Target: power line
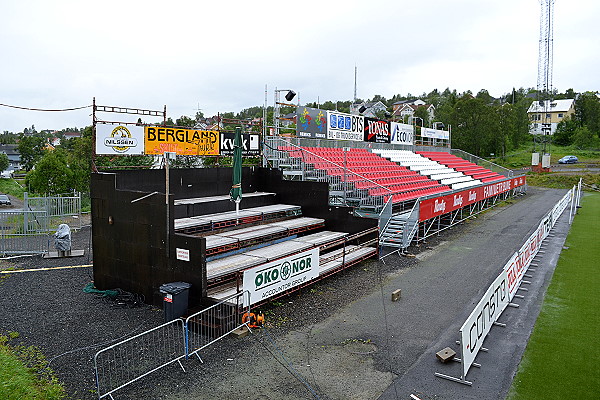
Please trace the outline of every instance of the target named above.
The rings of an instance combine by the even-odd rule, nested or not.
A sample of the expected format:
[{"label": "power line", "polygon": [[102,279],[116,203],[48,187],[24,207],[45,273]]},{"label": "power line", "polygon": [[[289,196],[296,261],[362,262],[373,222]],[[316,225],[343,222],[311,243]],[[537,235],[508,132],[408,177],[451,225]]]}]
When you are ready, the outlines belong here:
[{"label": "power line", "polygon": [[5,107],[23,110],[32,111],[53,112],[57,112],[72,111],[79,110],[92,107],[92,105],[88,105],[79,107],[60,109],[48,109],[36,108],[24,107],[12,105],[4,104],[0,103],[0,106]]}]

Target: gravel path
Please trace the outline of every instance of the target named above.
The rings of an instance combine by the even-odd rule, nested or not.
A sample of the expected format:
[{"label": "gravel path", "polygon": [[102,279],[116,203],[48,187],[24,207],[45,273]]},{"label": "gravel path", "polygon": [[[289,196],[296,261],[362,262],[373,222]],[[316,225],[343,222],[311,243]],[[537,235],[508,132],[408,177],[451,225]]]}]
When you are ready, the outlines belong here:
[{"label": "gravel path", "polygon": [[[563,192],[530,188],[530,193],[510,206],[497,208],[473,220],[445,232],[413,251],[422,253],[416,258],[391,256],[385,263],[369,260],[277,301],[267,308],[268,328],[242,339],[226,338],[202,353],[203,365],[196,359],[184,360],[185,374],[175,363],[117,392],[117,399],[370,399],[379,397],[399,377],[403,376],[440,337],[454,320],[472,303],[504,259],[502,252],[483,247],[499,239],[504,239],[503,249],[516,248],[530,231],[532,221]],[[83,293],[82,289],[91,279],[91,267],[13,274],[0,281],[0,331],[19,331],[23,343],[36,345],[44,352],[72,399],[96,399],[92,358],[96,352],[126,335],[137,333],[162,324],[162,311],[148,306],[130,309],[115,307],[95,295]],[[56,260],[48,260],[36,257],[0,261],[0,268],[36,268],[66,264],[75,265],[87,263],[90,228],[73,233],[73,249],[86,249],[85,257]],[[396,304],[389,302],[390,291],[402,287],[402,300]],[[482,270],[465,270],[461,264],[473,266],[491,256]],[[506,222],[506,216],[514,212],[521,220]],[[462,264],[463,253],[474,258]],[[464,243],[472,243],[471,252]],[[409,398],[407,391],[399,398]]]}]

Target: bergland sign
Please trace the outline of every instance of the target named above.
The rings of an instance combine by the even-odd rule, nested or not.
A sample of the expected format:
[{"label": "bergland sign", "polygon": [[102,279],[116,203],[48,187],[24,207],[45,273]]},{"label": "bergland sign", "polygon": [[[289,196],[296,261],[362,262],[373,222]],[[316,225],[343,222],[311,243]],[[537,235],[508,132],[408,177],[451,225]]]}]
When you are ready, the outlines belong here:
[{"label": "bergland sign", "polygon": [[344,140],[363,141],[364,133],[364,117],[360,116],[342,113],[331,111],[327,111],[327,139]]},{"label": "bergland sign", "polygon": [[113,124],[96,124],[96,154],[101,155],[139,155],[144,154],[144,130],[142,126]]},{"label": "bergland sign", "polygon": [[250,292],[250,305],[254,304],[284,292],[318,277],[319,273],[319,249],[316,248],[278,260],[267,263],[244,271],[243,282],[243,290]]},{"label": "bergland sign", "polygon": [[145,154],[159,155],[168,152],[174,152],[178,155],[193,155],[206,156],[219,155],[220,142],[219,139],[219,132],[167,127],[147,126],[144,130]]},{"label": "bergland sign", "polygon": [[299,137],[323,139],[327,139],[327,116],[326,111],[307,107],[297,107],[297,136]]}]

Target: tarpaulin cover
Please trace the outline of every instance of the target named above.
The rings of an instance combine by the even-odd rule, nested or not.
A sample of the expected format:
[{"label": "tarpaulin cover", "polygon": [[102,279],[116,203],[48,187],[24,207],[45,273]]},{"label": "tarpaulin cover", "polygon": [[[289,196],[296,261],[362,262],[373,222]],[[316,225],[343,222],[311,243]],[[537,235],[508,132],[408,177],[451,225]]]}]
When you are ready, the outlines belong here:
[{"label": "tarpaulin cover", "polygon": [[71,250],[71,236],[70,227],[66,224],[60,224],[55,234],[55,248],[59,251],[67,251]]}]

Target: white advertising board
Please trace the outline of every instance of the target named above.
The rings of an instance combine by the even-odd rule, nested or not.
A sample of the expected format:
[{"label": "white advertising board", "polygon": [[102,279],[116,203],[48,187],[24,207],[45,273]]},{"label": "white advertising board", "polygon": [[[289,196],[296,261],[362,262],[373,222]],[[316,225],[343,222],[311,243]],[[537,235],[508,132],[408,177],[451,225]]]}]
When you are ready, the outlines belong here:
[{"label": "white advertising board", "polygon": [[413,145],[414,141],[414,126],[409,124],[403,124],[395,122],[390,122],[391,140],[391,144]]},{"label": "white advertising board", "polygon": [[364,117],[355,115],[336,112],[331,111],[327,111],[327,139],[362,141],[363,141],[364,135]]},{"label": "white advertising board", "polygon": [[96,154],[101,155],[139,155],[144,154],[144,127],[132,125],[108,124],[96,124]]},{"label": "white advertising board", "polygon": [[505,265],[502,271],[485,293],[460,330],[463,371],[463,379],[464,379],[492,325],[514,297],[519,286],[534,257],[538,252],[543,241],[548,235],[560,215],[568,205],[573,191],[569,191],[540,222],[537,228],[529,237],[518,251],[514,253]]},{"label": "white advertising board", "polygon": [[444,139],[448,140],[449,138],[449,131],[446,131],[428,128],[421,128],[421,137],[428,138],[440,139]]},{"label": "white advertising board", "polygon": [[492,326],[509,303],[506,270],[502,272],[489,287],[484,295],[463,325],[460,330],[462,351],[463,377],[464,379],[467,373]]},{"label": "white advertising board", "polygon": [[[315,248],[301,253],[290,256],[245,270],[243,277],[243,290],[250,292],[249,300],[251,305],[281,293],[292,288],[303,284],[319,276],[319,249]],[[246,297],[243,302],[248,303]]]}]

